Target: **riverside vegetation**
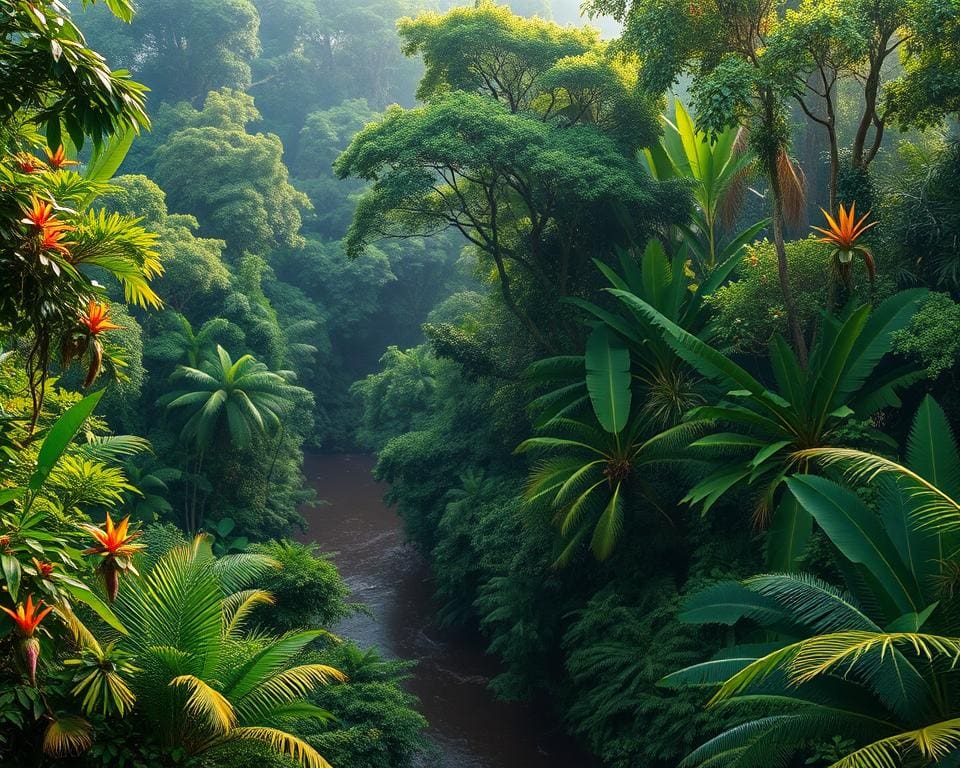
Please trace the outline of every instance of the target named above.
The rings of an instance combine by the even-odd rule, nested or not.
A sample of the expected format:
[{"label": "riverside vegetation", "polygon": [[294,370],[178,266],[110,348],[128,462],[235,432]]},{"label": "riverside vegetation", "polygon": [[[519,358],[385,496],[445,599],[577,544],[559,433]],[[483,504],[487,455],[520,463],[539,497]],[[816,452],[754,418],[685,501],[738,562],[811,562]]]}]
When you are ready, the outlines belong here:
[{"label": "riverside vegetation", "polygon": [[602,38],[568,3],[296,0],[0,0],[0,762],[26,766],[403,768],[431,758],[424,721],[402,684],[411,666],[337,637],[330,629],[357,609],[333,564],[318,548],[290,541],[313,497],[301,473],[304,450],[371,450],[408,535],[431,565],[439,625],[482,638],[502,669],[490,686],[499,698],[536,701],[604,768],[696,766],[880,768],[960,765],[960,455],[957,438],[960,331],[956,117],[960,104],[960,5],[954,0],[587,0],[584,12],[619,22],[616,39]]}]

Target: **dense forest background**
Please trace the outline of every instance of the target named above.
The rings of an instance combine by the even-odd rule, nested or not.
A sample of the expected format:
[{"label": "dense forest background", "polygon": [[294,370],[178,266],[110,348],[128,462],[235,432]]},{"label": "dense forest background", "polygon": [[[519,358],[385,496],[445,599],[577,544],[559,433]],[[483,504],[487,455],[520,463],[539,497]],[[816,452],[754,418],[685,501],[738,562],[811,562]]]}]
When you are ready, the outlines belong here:
[{"label": "dense forest background", "polygon": [[960,331],[956,115],[960,105],[960,8],[954,0],[721,1],[615,0],[451,3],[411,0],[160,0],[32,4],[3,1],[1,55],[18,64],[0,75],[0,204],[2,367],[0,570],[4,585],[0,754],[37,765],[287,766],[405,768],[432,754],[403,678],[409,668],[323,631],[357,610],[335,568],[316,548],[291,542],[305,506],[323,502],[303,479],[304,452],[371,452],[407,534],[430,564],[439,626],[482,641],[501,666],[489,687],[501,699],[535,702],[601,765],[880,768],[960,764],[960,647],[957,610],[960,466],[955,439]]}]

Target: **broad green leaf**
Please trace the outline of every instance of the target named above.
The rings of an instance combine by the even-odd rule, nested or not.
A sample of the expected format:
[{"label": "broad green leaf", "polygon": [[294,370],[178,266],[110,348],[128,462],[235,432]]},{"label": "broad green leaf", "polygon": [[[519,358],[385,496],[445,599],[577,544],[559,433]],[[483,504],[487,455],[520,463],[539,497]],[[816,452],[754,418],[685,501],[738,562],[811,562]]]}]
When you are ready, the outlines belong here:
[{"label": "broad green leaf", "polygon": [[75,599],[87,605],[104,621],[114,629],[126,635],[127,631],[109,605],[87,587],[61,582],[60,586]]},{"label": "broad green leaf", "polygon": [[767,539],[767,564],[771,570],[785,572],[794,571],[799,560],[804,554],[812,532],[812,523],[810,515],[791,494],[783,494],[773,513]]},{"label": "broad green leaf", "polygon": [[611,331],[604,326],[599,326],[591,334],[587,343],[585,357],[587,387],[596,416],[603,429],[612,434],[620,433],[626,427],[631,405],[631,372],[629,351]]},{"label": "broad green leaf", "polygon": [[85,397],[66,411],[49,430],[38,455],[36,468],[29,482],[29,489],[34,492],[39,490],[66,449],[85,421],[91,414],[103,395],[104,389]]},{"label": "broad green leaf", "polygon": [[136,135],[136,131],[133,127],[129,127],[122,133],[114,135],[98,149],[94,150],[93,154],[84,172],[84,177],[88,180],[98,182],[105,182],[110,180],[119,168],[126,156]]},{"label": "broad green leaf", "polygon": [[922,595],[917,594],[912,584],[913,580],[889,537],[879,524],[878,518],[855,493],[827,479],[810,475],[798,475],[786,481],[793,496],[814,518],[833,543],[849,561],[863,565],[903,613],[922,611],[925,606]]},{"label": "broad green leaf", "polygon": [[19,591],[22,575],[22,571],[20,563],[18,559],[12,555],[4,553],[0,553],[0,570],[2,570],[11,599],[16,602],[18,598]]}]

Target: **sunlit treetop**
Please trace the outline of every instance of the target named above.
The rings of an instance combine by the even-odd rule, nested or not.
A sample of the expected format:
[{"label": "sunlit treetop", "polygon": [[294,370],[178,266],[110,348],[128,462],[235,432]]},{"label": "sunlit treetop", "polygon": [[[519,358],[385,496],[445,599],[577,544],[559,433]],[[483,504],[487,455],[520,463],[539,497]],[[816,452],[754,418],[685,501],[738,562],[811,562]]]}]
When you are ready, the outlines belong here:
[{"label": "sunlit treetop", "polygon": [[407,56],[422,55],[427,69],[417,91],[418,98],[426,100],[452,90],[482,92],[508,104],[513,111],[524,108],[537,93],[537,79],[555,63],[564,57],[581,55],[597,48],[599,40],[596,30],[558,25],[538,18],[526,19],[515,15],[508,7],[482,0],[477,7],[456,8],[446,13],[427,13],[414,18],[402,19],[398,25],[404,52]]},{"label": "sunlit treetop", "polygon": [[909,14],[911,27],[900,53],[906,74],[887,89],[888,107],[897,114],[902,127],[916,126],[924,127],[936,124],[946,116],[960,113],[960,4],[954,0],[910,0],[903,4]]},{"label": "sunlit treetop", "polygon": [[[869,101],[884,94],[875,116],[881,123],[895,117],[903,125],[929,125],[960,109],[960,5],[954,0],[802,0],[798,4],[781,0],[588,0],[588,11],[613,14],[625,23],[622,47],[641,56],[641,82],[655,93],[672,87],[682,74],[692,74],[699,85],[698,117],[704,127],[717,127],[721,121],[736,122],[747,104],[750,88],[760,84],[788,97],[804,94],[808,77],[823,71],[826,77],[858,79]],[[899,78],[885,63],[899,51],[905,74]]]}]

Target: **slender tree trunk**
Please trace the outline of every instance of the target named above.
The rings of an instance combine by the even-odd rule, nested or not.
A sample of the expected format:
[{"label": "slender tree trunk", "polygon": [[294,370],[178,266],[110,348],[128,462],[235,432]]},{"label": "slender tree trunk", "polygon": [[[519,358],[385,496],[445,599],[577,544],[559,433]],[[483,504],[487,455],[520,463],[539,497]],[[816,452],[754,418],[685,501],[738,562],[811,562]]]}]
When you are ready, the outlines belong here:
[{"label": "slender tree trunk", "polygon": [[204,458],[204,450],[200,449],[197,462],[193,490],[191,505],[190,522],[190,534],[196,533],[198,528],[197,509],[197,500],[199,481]]},{"label": "slender tree trunk", "polygon": [[807,368],[808,352],[799,315],[790,284],[788,266],[784,238],[785,219],[783,208],[781,179],[779,175],[777,154],[779,150],[772,148],[765,162],[770,190],[773,202],[772,228],[775,251],[777,256],[779,281],[795,351],[802,367]]}]

